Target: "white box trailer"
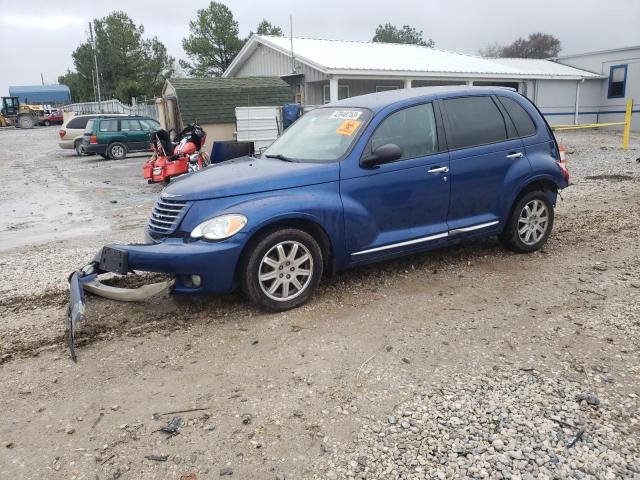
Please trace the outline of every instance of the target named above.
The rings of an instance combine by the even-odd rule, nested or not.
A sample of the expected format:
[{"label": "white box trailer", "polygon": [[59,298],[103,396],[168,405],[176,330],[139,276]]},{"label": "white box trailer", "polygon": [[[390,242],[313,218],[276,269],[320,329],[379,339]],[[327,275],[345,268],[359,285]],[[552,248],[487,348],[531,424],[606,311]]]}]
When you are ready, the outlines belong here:
[{"label": "white box trailer", "polygon": [[273,106],[263,106],[259,107],[236,107],[235,111],[236,121],[236,140],[239,142],[254,142],[254,151],[257,153],[261,152],[271,145],[280,134],[282,129],[281,108]]}]

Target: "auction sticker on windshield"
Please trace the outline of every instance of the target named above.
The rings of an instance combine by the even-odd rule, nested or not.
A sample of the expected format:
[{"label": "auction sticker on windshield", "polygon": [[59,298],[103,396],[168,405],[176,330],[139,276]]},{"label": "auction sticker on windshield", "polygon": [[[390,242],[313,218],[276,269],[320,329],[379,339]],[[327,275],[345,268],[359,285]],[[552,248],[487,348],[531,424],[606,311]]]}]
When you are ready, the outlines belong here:
[{"label": "auction sticker on windshield", "polygon": [[358,128],[362,122],[357,120],[344,120],[336,130],[336,134],[351,136]]},{"label": "auction sticker on windshield", "polygon": [[337,111],[333,112],[331,116],[328,118],[332,119],[353,120],[354,120],[358,119],[362,113],[361,111],[347,110],[349,111]]}]

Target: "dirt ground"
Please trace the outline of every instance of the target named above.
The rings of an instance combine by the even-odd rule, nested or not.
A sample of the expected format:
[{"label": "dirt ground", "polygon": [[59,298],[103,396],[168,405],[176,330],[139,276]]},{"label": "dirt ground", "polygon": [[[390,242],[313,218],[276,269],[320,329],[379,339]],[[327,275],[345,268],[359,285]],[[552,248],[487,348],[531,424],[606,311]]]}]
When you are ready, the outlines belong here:
[{"label": "dirt ground", "polygon": [[[496,371],[508,376],[524,372],[568,382],[599,397],[601,411],[617,411],[608,417],[614,436],[640,438],[640,162],[640,136],[632,136],[632,149],[622,152],[620,134],[601,132],[562,133],[559,139],[569,147],[573,186],[564,191],[557,207],[554,230],[543,251],[530,255],[512,255],[491,239],[358,269],[324,280],[318,293],[303,308],[279,314],[265,314],[253,308],[238,294],[217,298],[180,298],[167,295],[141,304],[125,304],[89,297],[87,320],[78,333],[78,364],[71,362],[64,345],[67,274],[88,261],[103,243],[140,241],[146,216],[160,187],[147,185],[140,177],[144,154],[116,162],[94,157],[80,157],[58,148],[56,127],[30,130],[0,129],[0,203],[5,213],[0,219],[0,479],[181,479],[226,478],[257,479],[342,478],[353,474],[345,460],[358,449],[358,437],[365,423],[386,418],[397,407],[421,392],[432,392],[473,375],[489,382]],[[176,417],[176,435],[159,431]],[[620,476],[639,477],[631,462]]]}]

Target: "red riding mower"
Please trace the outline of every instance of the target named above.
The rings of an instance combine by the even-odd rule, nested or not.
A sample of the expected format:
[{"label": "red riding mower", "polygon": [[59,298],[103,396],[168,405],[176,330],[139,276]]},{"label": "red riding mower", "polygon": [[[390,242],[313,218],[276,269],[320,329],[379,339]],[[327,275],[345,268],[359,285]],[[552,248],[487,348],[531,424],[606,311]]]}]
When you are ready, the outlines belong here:
[{"label": "red riding mower", "polygon": [[172,142],[168,131],[162,130],[152,133],[151,141],[154,154],[145,164],[143,168],[143,176],[150,183],[168,183],[170,178],[200,170],[210,164],[209,156],[203,151],[206,139],[206,133],[198,124],[192,123],[182,130]]}]

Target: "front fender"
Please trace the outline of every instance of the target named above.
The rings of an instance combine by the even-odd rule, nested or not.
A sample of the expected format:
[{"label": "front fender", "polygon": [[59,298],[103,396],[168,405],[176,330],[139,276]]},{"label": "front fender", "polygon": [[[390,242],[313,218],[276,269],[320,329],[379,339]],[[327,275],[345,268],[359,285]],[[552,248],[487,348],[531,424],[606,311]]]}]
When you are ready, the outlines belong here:
[{"label": "front fender", "polygon": [[193,202],[187,214],[181,223],[180,230],[188,233],[200,223],[210,218],[224,214],[237,213],[245,215],[249,221],[244,230],[247,242],[258,232],[272,224],[288,220],[300,220],[312,222],[323,229],[329,239],[338,269],[345,263],[344,236],[344,225],[342,204],[340,199],[338,182],[329,182],[315,185],[268,192]]}]

